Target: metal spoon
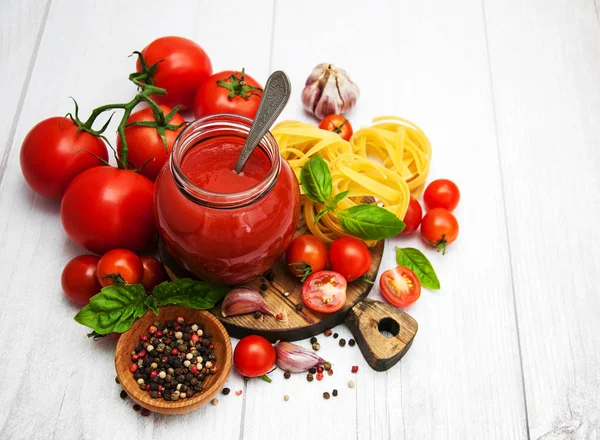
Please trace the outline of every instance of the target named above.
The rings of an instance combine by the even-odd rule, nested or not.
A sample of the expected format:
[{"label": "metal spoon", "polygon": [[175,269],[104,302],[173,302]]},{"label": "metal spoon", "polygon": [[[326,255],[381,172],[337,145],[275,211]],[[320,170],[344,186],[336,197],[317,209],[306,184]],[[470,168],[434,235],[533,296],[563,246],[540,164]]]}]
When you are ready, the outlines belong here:
[{"label": "metal spoon", "polygon": [[291,84],[287,75],[282,71],[275,71],[268,77],[259,106],[243,148],[238,158],[234,171],[239,174],[255,148],[283,110],[289,99],[291,92]]}]

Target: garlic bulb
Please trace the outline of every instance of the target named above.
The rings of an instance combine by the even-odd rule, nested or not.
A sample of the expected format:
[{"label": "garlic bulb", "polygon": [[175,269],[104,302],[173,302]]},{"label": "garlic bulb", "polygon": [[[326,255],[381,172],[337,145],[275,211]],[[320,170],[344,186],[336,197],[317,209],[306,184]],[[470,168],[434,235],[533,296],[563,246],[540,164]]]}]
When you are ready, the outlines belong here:
[{"label": "garlic bulb", "polygon": [[289,371],[293,373],[298,372],[303,372],[326,362],[326,361],[317,355],[317,354],[295,344],[287,342],[278,342],[275,344],[276,356],[276,363],[278,367],[285,371]]},{"label": "garlic bulb", "polygon": [[224,317],[239,315],[259,311],[265,314],[273,316],[266,303],[260,294],[256,290],[246,287],[237,287],[228,292],[223,301],[221,309],[221,312]]},{"label": "garlic bulb", "polygon": [[332,114],[343,114],[347,112],[355,105],[359,95],[359,89],[357,85],[351,81],[346,71],[340,68],[335,68],[332,64],[322,63],[315,67],[306,82],[305,88],[302,93],[302,101],[304,109],[321,119]]}]

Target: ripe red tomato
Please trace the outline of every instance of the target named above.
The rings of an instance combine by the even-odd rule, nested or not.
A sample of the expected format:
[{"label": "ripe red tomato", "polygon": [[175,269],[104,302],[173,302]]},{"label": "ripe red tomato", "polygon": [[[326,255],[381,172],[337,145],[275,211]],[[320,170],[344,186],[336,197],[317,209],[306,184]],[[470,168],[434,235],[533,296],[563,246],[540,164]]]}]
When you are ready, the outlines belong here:
[{"label": "ripe red tomato", "polygon": [[327,249],[324,243],[316,237],[312,235],[302,235],[295,238],[287,249],[286,256],[286,263],[290,272],[297,277],[304,278],[311,273],[320,271],[324,269],[327,262]]},{"label": "ripe red tomato", "polygon": [[234,351],[234,364],[239,372],[244,376],[249,377],[256,377],[261,376],[269,372],[272,368],[276,359],[276,353],[274,348],[268,340],[260,336],[255,335],[251,335],[243,338],[239,341]]},{"label": "ripe red tomato", "polygon": [[332,313],[339,310],[345,305],[346,299],[346,295],[347,283],[344,277],[338,273],[331,271],[320,271],[310,275],[303,284],[302,293],[302,298],[305,305],[313,310],[324,313]]},{"label": "ripe red tomato", "polygon": [[340,274],[348,281],[352,281],[366,274],[371,266],[371,255],[369,250],[365,244],[357,238],[351,237],[344,237],[334,241],[330,247],[329,256],[329,263],[331,270]]},{"label": "ripe red tomato", "polygon": [[385,271],[380,278],[380,289],[384,297],[392,304],[397,307],[406,307],[412,304],[420,297],[421,289],[421,285],[415,273],[409,268],[402,266],[397,266],[396,268]]},{"label": "ripe red tomato", "polygon": [[[174,130],[166,129],[164,133],[167,143],[167,148],[155,127],[137,126],[130,126],[125,129],[125,134],[128,146],[128,153],[127,160],[132,164],[134,168],[139,169],[149,160],[150,160],[139,173],[154,181],[171,153],[175,140],[184,127]],[[127,124],[144,121],[156,122],[151,108],[146,108],[132,114],[127,120]],[[178,126],[186,121],[177,112],[168,122],[169,125]],[[122,148],[122,144],[121,137],[117,135],[117,149],[120,158]],[[169,107],[160,104],[161,109],[166,116],[173,110]]]},{"label": "ripe red tomato", "polygon": [[147,292],[151,292],[155,286],[167,280],[167,275],[163,266],[161,262],[155,258],[148,256],[140,256],[139,258],[141,261],[143,268],[143,277],[141,282]]},{"label": "ripe red tomato", "polygon": [[94,253],[103,254],[110,250],[119,248],[137,251],[154,239],[156,232],[153,216],[153,183],[145,177],[131,171],[104,166],[93,168],[82,173],[72,181],[64,195],[61,206],[61,220],[66,233],[78,245]]},{"label": "ripe red tomato", "polygon": [[109,286],[115,284],[112,278],[108,276],[115,275],[119,275],[126,284],[138,284],[142,282],[144,268],[140,259],[134,252],[124,249],[115,249],[108,252],[101,257],[97,267],[97,274],[98,280],[102,286]]},{"label": "ripe red tomato", "polygon": [[224,71],[215,74],[202,83],[197,92],[194,103],[194,114],[195,118],[199,118],[210,115],[221,113],[227,113],[245,116],[251,119],[255,117],[260,101],[262,94],[262,86],[250,76],[243,72],[229,71]]},{"label": "ripe red tomato", "polygon": [[319,124],[319,128],[337,133],[344,139],[348,141],[351,137],[353,133],[353,129],[348,119],[347,119],[342,115],[333,114],[325,117]]},{"label": "ripe red tomato", "polygon": [[421,224],[421,235],[426,242],[439,250],[446,251],[446,246],[455,241],[458,235],[459,227],[458,223],[454,215],[449,211],[443,208],[434,208],[427,213],[423,218]]},{"label": "ripe red tomato", "polygon": [[422,216],[422,210],[421,206],[417,200],[411,196],[408,208],[403,221],[405,224],[405,228],[399,235],[407,235],[412,233],[417,230],[421,222]]},{"label": "ripe red tomato", "polygon": [[459,189],[455,183],[446,179],[439,179],[430,183],[426,189],[423,196],[425,205],[428,209],[440,208],[444,208],[449,211],[453,211],[459,202],[460,198],[460,193]]},{"label": "ripe red tomato", "polygon": [[80,255],[70,260],[64,267],[61,277],[61,283],[63,291],[69,299],[79,305],[84,306],[88,304],[91,297],[100,292],[102,287],[97,280],[96,273],[97,268],[100,258],[93,255]]},{"label": "ripe red tomato", "polygon": [[[157,103],[174,107],[179,104],[188,109],[192,106],[196,92],[200,86],[212,73],[212,65],[209,57],[199,45],[188,39],[175,36],[166,36],[155,40],[141,51],[148,67],[160,61],[156,72],[153,76],[153,82],[156,87],[163,88],[167,91],[167,96],[152,96]],[[138,58],[136,67],[139,73],[142,69],[141,64]]]},{"label": "ripe red tomato", "polygon": [[91,153],[108,162],[108,154],[104,142],[99,138],[84,132],[77,133],[77,127],[68,117],[53,117],[42,121],[33,127],[24,139],[20,153],[20,162],[22,171],[26,181],[33,191],[45,197],[55,200],[61,200],[68,185],[75,176],[90,168],[104,165],[101,161],[94,157]]}]

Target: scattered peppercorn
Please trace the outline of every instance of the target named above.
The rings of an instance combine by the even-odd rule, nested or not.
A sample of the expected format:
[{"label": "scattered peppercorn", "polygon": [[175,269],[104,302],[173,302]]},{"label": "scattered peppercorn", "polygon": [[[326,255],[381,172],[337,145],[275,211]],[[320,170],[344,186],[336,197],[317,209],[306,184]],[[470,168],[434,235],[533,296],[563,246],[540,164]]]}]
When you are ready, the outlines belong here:
[{"label": "scattered peppercorn", "polygon": [[339,396],[338,395],[338,391],[339,390],[335,389],[332,391],[332,395],[335,397]]},{"label": "scattered peppercorn", "polygon": [[259,311],[255,311],[254,316],[255,319],[260,319],[262,317],[262,313]]},{"label": "scattered peppercorn", "polygon": [[262,283],[260,287],[260,289],[264,291],[268,290],[268,285],[266,283]]},{"label": "scattered peppercorn", "polygon": [[120,381],[118,377],[116,375],[115,380],[115,382],[118,384],[120,384]]},{"label": "scattered peppercorn", "polygon": [[325,362],[323,366],[324,366],[324,369],[328,371],[329,370],[331,370],[332,366],[331,367],[331,363],[327,362]]},{"label": "scattered peppercorn", "polygon": [[317,371],[317,372],[322,373],[323,373],[324,369],[324,367],[320,365],[319,365],[316,367]]},{"label": "scattered peppercorn", "polygon": [[289,379],[291,376],[291,372],[289,371],[285,371],[284,373],[284,377],[285,379]]},{"label": "scattered peppercorn", "polygon": [[351,380],[348,383],[348,387],[350,388],[354,388],[355,386],[355,382]]},{"label": "scattered peppercorn", "polygon": [[334,374],[334,370],[333,369],[329,369],[328,371],[327,369],[327,373],[330,377],[331,376]]},{"label": "scattered peppercorn", "polygon": [[127,394],[123,389],[120,393],[120,394],[121,399],[125,399],[127,398]]},{"label": "scattered peppercorn", "polygon": [[224,389],[223,387],[222,394],[225,395],[229,395],[231,390],[229,388],[225,387]]},{"label": "scattered peppercorn", "polygon": [[217,398],[213,398],[211,401],[211,404],[214,406],[216,406],[218,403],[219,402]]},{"label": "scattered peppercorn", "polygon": [[323,398],[327,400],[330,399],[330,393],[328,392],[324,392],[323,394]]},{"label": "scattered peppercorn", "polygon": [[349,346],[355,346],[356,342],[354,339],[350,339],[348,342]]},{"label": "scattered peppercorn", "polygon": [[358,366],[352,366],[351,371],[353,373],[357,373],[359,368]]},{"label": "scattered peppercorn", "polygon": [[333,336],[334,339],[337,339],[338,337],[338,333],[334,333]]},{"label": "scattered peppercorn", "polygon": [[310,338],[310,343],[313,344],[317,342],[317,338],[313,336],[313,337]]},{"label": "scattered peppercorn", "polygon": [[323,373],[317,373],[316,375],[316,379],[319,381],[321,381],[322,380],[324,376]]},{"label": "scattered peppercorn", "polygon": [[283,320],[284,316],[283,317],[283,313],[279,313],[275,315],[276,319],[280,321]]},{"label": "scattered peppercorn", "polygon": [[316,374],[317,370],[317,369],[313,367],[314,368],[310,368],[309,371],[308,369],[309,373],[314,374]]},{"label": "scattered peppercorn", "polygon": [[275,279],[275,273],[271,271],[268,271],[265,275],[268,281],[273,282]]},{"label": "scattered peppercorn", "polygon": [[284,401],[289,401],[289,395],[284,395]]},{"label": "scattered peppercorn", "polygon": [[288,296],[289,298],[290,293],[286,291],[284,293],[283,291],[283,296],[287,298]]},{"label": "scattered peppercorn", "polygon": [[339,345],[340,347],[344,347],[346,344],[346,340],[342,338],[342,339],[339,340]]},{"label": "scattered peppercorn", "polygon": [[236,396],[238,396],[242,395],[242,390],[239,390],[235,392]]},{"label": "scattered peppercorn", "polygon": [[134,404],[133,406],[133,410],[137,412],[138,411],[141,409],[141,406],[137,404]]},{"label": "scattered peppercorn", "polygon": [[150,412],[149,410],[144,408],[143,410],[142,408],[141,414],[143,417],[147,417],[150,416]]},{"label": "scattered peppercorn", "polygon": [[307,381],[311,382],[315,379],[314,378],[313,374],[309,372],[307,375]]},{"label": "scattered peppercorn", "polygon": [[332,335],[332,330],[330,329],[326,329],[324,333],[325,336],[328,337]]},{"label": "scattered peppercorn", "polygon": [[316,342],[312,344],[312,347],[314,351],[318,351],[320,348],[321,347],[319,343],[317,342]]},{"label": "scattered peppercorn", "polygon": [[303,306],[301,303],[298,303],[297,305],[296,303],[295,310],[299,312],[302,310]]}]

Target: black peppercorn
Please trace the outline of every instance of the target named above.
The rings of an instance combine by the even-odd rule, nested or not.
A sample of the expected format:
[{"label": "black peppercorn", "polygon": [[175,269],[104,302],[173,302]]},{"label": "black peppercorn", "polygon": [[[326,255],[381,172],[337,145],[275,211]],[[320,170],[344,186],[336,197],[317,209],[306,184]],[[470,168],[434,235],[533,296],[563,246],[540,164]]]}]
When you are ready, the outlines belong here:
[{"label": "black peppercorn", "polygon": [[314,368],[310,368],[309,371],[309,373],[314,374],[317,372],[317,369],[313,367]]},{"label": "black peppercorn", "polygon": [[333,338],[337,339],[338,337],[338,333],[334,333],[333,336]]},{"label": "black peppercorn", "polygon": [[332,395],[335,397],[339,396],[338,395],[338,391],[339,390],[335,389],[332,391]]},{"label": "black peppercorn", "polygon": [[326,400],[330,398],[330,393],[328,392],[324,392],[323,395],[324,399],[326,399]]},{"label": "black peppercorn", "polygon": [[341,340],[340,338],[339,345],[340,347],[344,347],[346,344],[346,340],[342,338]]},{"label": "black peppercorn", "polygon": [[224,395],[229,395],[231,390],[230,389],[226,387],[227,388],[223,388],[222,393]]},{"label": "black peppercorn", "polygon": [[264,291],[268,290],[268,285],[264,283],[262,285],[261,283],[260,289]]},{"label": "black peppercorn", "polygon": [[301,303],[298,303],[297,305],[296,303],[295,310],[299,312],[300,311],[302,310],[303,306]]},{"label": "black peppercorn", "polygon": [[137,404],[134,404],[133,406],[133,410],[137,412],[138,411],[141,409],[141,406]]},{"label": "black peppercorn", "polygon": [[255,319],[260,319],[262,317],[262,313],[259,311],[255,311],[254,316]]},{"label": "black peppercorn", "polygon": [[348,342],[349,346],[355,346],[356,342],[354,339],[350,339]]},{"label": "black peppercorn", "polygon": [[123,399],[127,398],[127,394],[123,389],[120,393],[121,400],[122,399]]},{"label": "black peppercorn", "polygon": [[285,371],[284,373],[284,377],[285,379],[289,379],[291,376],[291,372],[289,371]]},{"label": "black peppercorn", "polygon": [[150,415],[150,411],[147,409],[142,409],[141,414],[142,416],[147,417]]},{"label": "black peppercorn", "polygon": [[211,343],[211,341],[207,338],[205,338],[202,343],[202,345],[206,347],[210,345]]},{"label": "black peppercorn", "polygon": [[275,273],[271,271],[268,271],[266,274],[266,278],[271,282],[273,282],[275,279]]},{"label": "black peppercorn", "polygon": [[115,382],[118,384],[120,384],[120,381],[118,377],[116,375],[115,380]]},{"label": "black peppercorn", "polygon": [[311,337],[310,342],[312,344],[316,343],[317,342],[317,338],[315,337]]},{"label": "black peppercorn", "polygon": [[152,390],[151,392],[150,390],[150,394],[149,392],[151,398],[158,398],[158,392],[154,390]]}]

